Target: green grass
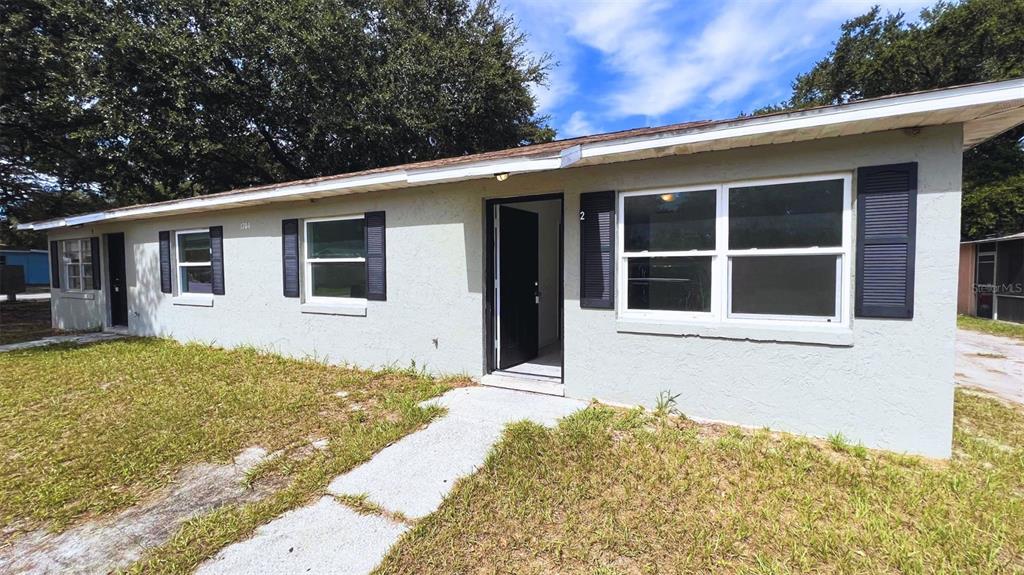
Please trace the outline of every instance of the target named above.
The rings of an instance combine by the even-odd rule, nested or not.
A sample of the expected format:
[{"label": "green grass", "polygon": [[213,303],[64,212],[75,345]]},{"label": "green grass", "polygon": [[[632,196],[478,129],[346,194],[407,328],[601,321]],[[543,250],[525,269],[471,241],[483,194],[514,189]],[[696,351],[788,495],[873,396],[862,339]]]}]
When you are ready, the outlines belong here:
[{"label": "green grass", "polygon": [[[131,339],[79,347],[57,346],[0,354],[0,528],[22,530],[44,526],[57,531],[76,521],[122,509],[169,482],[184,465],[208,461],[227,462],[243,448],[254,445],[285,452],[254,471],[249,480],[272,476],[282,487],[266,500],[242,510],[223,509],[202,520],[208,532],[191,538],[191,560],[251,528],[253,524],[314,496],[330,477],[367,459],[384,446],[429,421],[438,410],[418,408],[417,403],[447,389],[452,383],[401,370],[366,372],[309,361],[298,361],[249,349],[227,350],[156,339]],[[331,440],[328,449],[309,454],[309,441],[322,438]],[[234,514],[243,516],[224,524],[218,522]]]},{"label": "green grass", "polygon": [[509,428],[479,473],[460,481],[438,512],[421,521],[394,547],[376,573],[727,573],[779,574],[784,573],[940,573],[987,574],[1024,572],[1024,410],[976,393],[959,391],[956,400],[955,455],[948,463],[868,450],[834,434],[827,442],[715,425],[699,425],[680,418],[594,406],[562,421],[556,430],[522,422]]},{"label": "green grass", "polygon": [[957,319],[958,328],[974,331],[1018,339],[1024,340],[1024,324],[1020,324],[986,319],[969,316],[960,315]]}]

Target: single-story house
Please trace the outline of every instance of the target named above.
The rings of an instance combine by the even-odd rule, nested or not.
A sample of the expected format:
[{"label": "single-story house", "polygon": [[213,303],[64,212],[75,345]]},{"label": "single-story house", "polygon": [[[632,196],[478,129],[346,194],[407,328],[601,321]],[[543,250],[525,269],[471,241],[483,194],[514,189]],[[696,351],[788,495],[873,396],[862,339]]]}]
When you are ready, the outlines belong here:
[{"label": "single-story house", "polygon": [[286,354],[365,366],[408,365],[480,377],[483,383],[623,404],[652,406],[663,391],[677,396],[677,407],[691,417],[820,436],[838,432],[867,446],[945,457],[951,453],[955,314],[962,152],[1024,121],[1023,79],[900,95],[785,113],[629,130],[492,152],[239,190],[31,223],[19,228],[48,231],[51,254],[54,328],[103,328],[232,346],[251,345]]},{"label": "single-story house", "polygon": [[1005,236],[962,242],[960,248],[957,310],[959,314],[1019,323],[1024,323],[1024,232]]},{"label": "single-story house", "polygon": [[0,266],[22,266],[24,274],[25,284],[31,286],[45,286],[50,282],[49,271],[48,254],[47,250],[37,249],[18,249],[0,245]]}]

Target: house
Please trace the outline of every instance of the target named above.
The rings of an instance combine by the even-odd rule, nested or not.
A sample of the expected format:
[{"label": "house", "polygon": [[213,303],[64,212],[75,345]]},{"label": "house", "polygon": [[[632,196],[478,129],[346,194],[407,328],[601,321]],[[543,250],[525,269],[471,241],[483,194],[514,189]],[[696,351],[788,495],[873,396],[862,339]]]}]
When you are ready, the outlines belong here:
[{"label": "house", "polygon": [[0,266],[19,266],[23,267],[25,283],[30,286],[45,286],[50,282],[49,273],[48,254],[47,250],[37,249],[18,249],[0,245]]},{"label": "house", "polygon": [[957,310],[960,314],[1019,323],[1024,323],[1024,232],[1006,236],[962,242],[960,248]]},{"label": "house", "polygon": [[489,384],[632,405],[653,405],[662,391],[677,395],[677,408],[694,418],[822,436],[838,432],[868,446],[942,457],[950,455],[953,411],[956,252],[959,239],[962,152],[1024,121],[1024,79],[915,93],[779,114],[630,130],[512,149],[130,207],[21,225],[50,234],[54,327],[61,329],[111,328],[228,346],[247,345],[363,366],[414,365],[436,372],[470,374]]}]

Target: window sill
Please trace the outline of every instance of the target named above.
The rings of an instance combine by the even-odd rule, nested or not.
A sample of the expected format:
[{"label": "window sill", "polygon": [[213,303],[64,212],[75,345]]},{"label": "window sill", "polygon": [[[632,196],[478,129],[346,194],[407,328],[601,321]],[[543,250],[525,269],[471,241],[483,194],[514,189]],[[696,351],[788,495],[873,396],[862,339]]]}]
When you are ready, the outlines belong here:
[{"label": "window sill", "polygon": [[214,299],[212,295],[198,294],[184,294],[172,297],[172,304],[178,306],[201,307],[213,307],[214,303]]},{"label": "window sill", "polygon": [[847,327],[757,325],[748,323],[734,324],[659,321],[644,319],[617,319],[616,330],[621,333],[632,333],[687,336],[771,342],[801,343],[851,347],[854,343],[853,330]]},{"label": "window sill", "polygon": [[351,304],[335,304],[305,303],[300,305],[300,312],[304,314],[333,315],[348,316],[365,317],[367,313],[367,308],[366,304],[353,303]]},{"label": "window sill", "polygon": [[67,292],[61,292],[60,297],[62,299],[87,300],[94,300],[96,296],[95,292],[83,291],[69,291]]}]

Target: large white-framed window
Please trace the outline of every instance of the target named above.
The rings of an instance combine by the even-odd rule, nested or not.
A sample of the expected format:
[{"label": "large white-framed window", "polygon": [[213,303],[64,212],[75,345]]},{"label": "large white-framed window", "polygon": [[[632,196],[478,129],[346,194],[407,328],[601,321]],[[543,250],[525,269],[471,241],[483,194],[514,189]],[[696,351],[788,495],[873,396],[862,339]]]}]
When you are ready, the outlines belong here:
[{"label": "large white-framed window", "polygon": [[90,238],[60,240],[59,248],[62,262],[61,271],[64,275],[64,281],[65,291],[83,291],[92,289],[92,254]]},{"label": "large white-framed window", "polygon": [[365,304],[367,291],[365,225],[364,215],[358,215],[305,219],[303,227],[304,283],[305,301],[313,303],[350,303]]},{"label": "large white-framed window", "polygon": [[211,259],[211,243],[209,229],[195,229],[175,232],[176,254],[176,261],[179,293],[195,293],[212,294],[212,283],[213,273]]},{"label": "large white-framed window", "polygon": [[717,183],[700,186],[622,192],[618,201],[618,315],[623,318],[716,323],[763,323],[848,325],[852,232],[851,173]]}]

